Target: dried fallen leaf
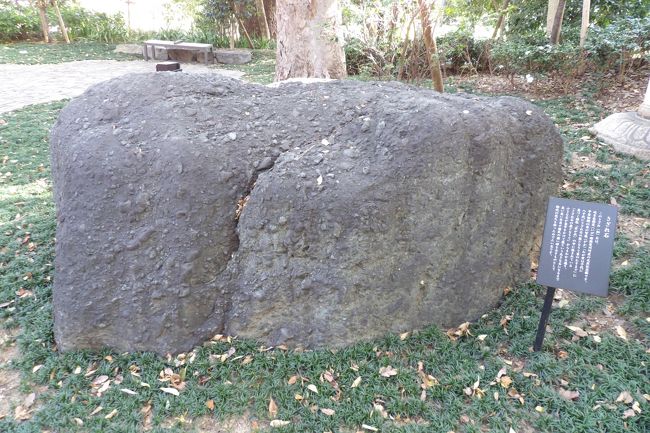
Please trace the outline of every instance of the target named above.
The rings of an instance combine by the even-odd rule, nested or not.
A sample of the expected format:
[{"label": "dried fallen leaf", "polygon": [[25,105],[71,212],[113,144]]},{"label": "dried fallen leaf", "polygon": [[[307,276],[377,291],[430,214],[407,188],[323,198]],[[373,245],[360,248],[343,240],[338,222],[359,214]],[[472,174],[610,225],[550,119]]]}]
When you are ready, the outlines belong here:
[{"label": "dried fallen leaf", "polygon": [[104,418],[108,420],[111,419],[117,415],[118,413],[117,409],[113,409],[109,414],[107,414]]},{"label": "dried fallen leaf", "polygon": [[634,410],[632,409],[628,409],[624,411],[623,416],[622,418],[624,419],[636,416],[636,414]]},{"label": "dried fallen leaf", "polygon": [[307,387],[307,389],[317,394],[318,394],[318,391],[317,387],[313,384],[309,384]]},{"label": "dried fallen leaf", "polygon": [[359,375],[353,382],[351,386],[351,388],[355,388],[359,386],[362,380],[362,379]]},{"label": "dried fallen leaf", "polygon": [[84,425],[84,423],[82,419],[76,417],[74,418],[73,419],[77,425],[82,426]]},{"label": "dried fallen leaf", "polygon": [[631,404],[634,400],[630,392],[628,391],[624,391],[619,394],[619,395],[616,400],[616,402],[622,402],[626,404]]},{"label": "dried fallen leaf", "polygon": [[31,408],[33,405],[35,401],[36,395],[35,393],[31,393],[24,399],[23,404],[23,406],[27,408]]},{"label": "dried fallen leaf", "polygon": [[287,421],[275,419],[270,422],[270,427],[277,428],[286,426],[290,424],[290,421]]},{"label": "dried fallen leaf", "polygon": [[331,416],[335,414],[335,410],[328,408],[321,408],[320,411],[324,414],[328,416]]},{"label": "dried fallen leaf", "polygon": [[500,383],[502,387],[507,389],[512,383],[512,379],[508,376],[504,376],[500,378]]},{"label": "dried fallen leaf", "polygon": [[593,335],[592,337],[594,341],[595,342],[597,343],[601,343],[602,339],[599,335]]},{"label": "dried fallen leaf", "polygon": [[292,385],[296,383],[298,378],[298,376],[296,375],[290,377],[287,383],[290,385]]},{"label": "dried fallen leaf", "polygon": [[566,326],[566,328],[570,329],[576,336],[580,338],[589,336],[587,335],[589,334],[582,329],[582,328],[575,326]]},{"label": "dried fallen leaf", "polygon": [[162,387],[160,390],[166,393],[171,394],[177,396],[179,396],[180,393],[179,392],[177,389],[173,388]]},{"label": "dried fallen leaf", "polygon": [[275,419],[277,417],[278,409],[277,405],[273,399],[274,398],[270,398],[268,408],[269,416],[270,418]]},{"label": "dried fallen leaf", "polygon": [[100,375],[92,381],[92,385],[98,386],[101,385],[107,381],[108,381],[109,377],[106,375]]},{"label": "dried fallen leaf", "polygon": [[120,391],[130,395],[137,395],[137,392],[131,390],[126,388],[121,388]]},{"label": "dried fallen leaf", "polygon": [[210,399],[206,401],[206,407],[211,411],[213,411],[215,409],[215,405],[214,400]]},{"label": "dried fallen leaf", "polygon": [[362,429],[370,431],[376,432],[379,430],[376,427],[364,424],[362,424]]},{"label": "dried fallen leaf", "polygon": [[480,334],[482,335],[478,335],[477,338],[479,341],[483,341],[487,338],[487,334]]},{"label": "dried fallen leaf", "polygon": [[407,332],[400,334],[400,340],[402,340],[402,341],[406,339],[410,336],[410,332]]},{"label": "dried fallen leaf", "polygon": [[626,340],[628,339],[626,330],[621,326],[619,324],[615,329],[617,334],[621,339]]},{"label": "dried fallen leaf", "polygon": [[382,367],[380,368],[379,372],[382,377],[387,377],[396,376],[398,372],[393,367],[389,365],[390,366]]},{"label": "dried fallen leaf", "polygon": [[563,388],[558,389],[558,394],[563,398],[567,400],[576,400],[578,399],[580,394],[579,391],[575,391],[567,390]]},{"label": "dried fallen leaf", "polygon": [[27,408],[21,405],[20,405],[15,408],[14,413],[14,418],[19,421],[23,421],[27,420],[31,418],[32,412]]},{"label": "dried fallen leaf", "polygon": [[35,373],[43,367],[43,365],[37,365],[32,368],[32,373]]},{"label": "dried fallen leaf", "polygon": [[99,406],[93,410],[90,414],[91,416],[96,414],[103,410],[103,407],[101,406]]},{"label": "dried fallen leaf", "polygon": [[545,412],[545,408],[541,406],[536,406],[535,409],[537,412],[541,413]]}]

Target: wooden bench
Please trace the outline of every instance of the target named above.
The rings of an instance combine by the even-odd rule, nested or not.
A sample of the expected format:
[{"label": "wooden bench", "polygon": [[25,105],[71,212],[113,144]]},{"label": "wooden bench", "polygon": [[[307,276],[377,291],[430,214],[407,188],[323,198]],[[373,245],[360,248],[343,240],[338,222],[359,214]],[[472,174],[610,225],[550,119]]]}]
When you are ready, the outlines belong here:
[{"label": "wooden bench", "polygon": [[152,48],[152,58],[156,61],[155,52],[156,48],[178,49],[182,50],[199,51],[204,54],[205,62],[206,66],[208,63],[208,54],[213,53],[213,63],[214,61],[214,53],[212,44],[195,43],[179,41],[151,40],[148,40],[143,43],[145,60],[149,60],[148,46]]}]

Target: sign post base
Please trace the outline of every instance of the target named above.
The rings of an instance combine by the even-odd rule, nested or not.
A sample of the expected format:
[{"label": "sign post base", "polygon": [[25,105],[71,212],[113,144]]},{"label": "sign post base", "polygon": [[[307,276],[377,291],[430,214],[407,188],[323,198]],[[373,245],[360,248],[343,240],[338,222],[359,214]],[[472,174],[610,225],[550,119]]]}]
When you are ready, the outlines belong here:
[{"label": "sign post base", "polygon": [[551,287],[547,287],[547,290],[542,311],[534,344],[533,349],[536,352],[540,351],[542,346],[551,309],[556,289],[557,288]]}]

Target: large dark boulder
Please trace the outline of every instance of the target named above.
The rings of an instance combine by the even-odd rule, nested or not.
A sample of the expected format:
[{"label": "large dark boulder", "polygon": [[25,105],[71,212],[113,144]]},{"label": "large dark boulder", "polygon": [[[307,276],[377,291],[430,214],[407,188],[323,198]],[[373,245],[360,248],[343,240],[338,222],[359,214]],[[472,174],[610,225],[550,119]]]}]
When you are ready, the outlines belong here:
[{"label": "large dark boulder", "polygon": [[160,73],[127,76],[95,86],[66,106],[52,132],[51,146],[57,219],[54,302],[56,340],[61,349],[111,347],[121,350],[184,351],[217,333],[251,337],[271,345],[282,343],[313,347],[336,346],[431,324],[454,325],[479,317],[497,303],[505,287],[528,278],[534,240],[540,231],[546,202],[561,180],[562,141],[552,123],[539,109],[519,99],[448,96],[393,83],[330,82],[326,83],[289,83],[273,88],[207,75]]}]

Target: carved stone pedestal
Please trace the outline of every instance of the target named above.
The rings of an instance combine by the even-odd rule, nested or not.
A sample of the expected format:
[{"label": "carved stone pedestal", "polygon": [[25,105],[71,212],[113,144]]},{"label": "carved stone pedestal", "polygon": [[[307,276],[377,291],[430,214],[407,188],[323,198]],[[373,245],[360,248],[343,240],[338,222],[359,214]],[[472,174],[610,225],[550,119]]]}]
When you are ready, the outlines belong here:
[{"label": "carved stone pedestal", "polygon": [[641,159],[650,160],[650,85],[649,85],[643,102],[637,112],[614,113],[592,127],[591,131],[606,143],[611,145],[618,151],[624,153],[633,155]]}]

